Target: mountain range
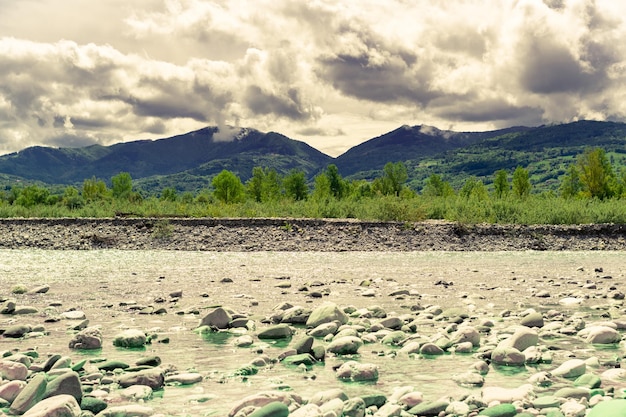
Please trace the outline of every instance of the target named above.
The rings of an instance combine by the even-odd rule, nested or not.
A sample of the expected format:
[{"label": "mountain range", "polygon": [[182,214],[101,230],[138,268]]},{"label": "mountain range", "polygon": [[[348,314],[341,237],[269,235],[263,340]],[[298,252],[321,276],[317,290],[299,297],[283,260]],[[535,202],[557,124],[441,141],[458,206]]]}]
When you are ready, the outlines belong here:
[{"label": "mountain range", "polygon": [[482,132],[461,132],[447,131],[424,125],[404,126],[359,144],[334,159],[301,141],[295,140],[275,132],[266,133],[247,128],[233,129],[236,133],[225,139],[217,127],[208,127],[184,134],[157,140],[143,140],[119,143],[109,146],[94,145],[78,148],[30,147],[15,153],[0,156],[0,184],[9,186],[17,181],[42,183],[48,185],[80,185],[85,179],[94,177],[106,180],[121,172],[129,172],[136,187],[149,192],[157,192],[166,187],[173,187],[180,191],[197,191],[208,186],[210,178],[224,169],[235,172],[244,182],[251,176],[253,166],[271,167],[284,174],[295,168],[301,169],[310,180],[330,164],[335,164],[343,176],[354,179],[371,179],[377,177],[387,162],[405,162],[409,172],[409,185],[418,190],[432,173],[437,173],[457,187],[471,175],[489,184],[495,171],[499,169],[513,170],[518,166],[527,167],[536,190],[556,190],[560,176],[586,147],[601,147],[607,152],[615,169],[626,168],[626,123],[581,121],[573,123],[532,127],[518,127]]}]

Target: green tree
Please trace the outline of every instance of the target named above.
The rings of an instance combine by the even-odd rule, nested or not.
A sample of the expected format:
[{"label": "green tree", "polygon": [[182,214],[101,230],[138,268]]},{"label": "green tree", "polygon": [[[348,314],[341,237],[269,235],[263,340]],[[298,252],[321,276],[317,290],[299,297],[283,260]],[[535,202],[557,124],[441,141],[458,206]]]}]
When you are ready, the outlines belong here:
[{"label": "green tree", "polygon": [[234,203],[243,202],[245,198],[245,188],[239,177],[233,173],[227,170],[223,170],[211,180],[214,188],[214,194],[217,199],[227,204]]},{"label": "green tree", "polygon": [[474,177],[469,177],[465,182],[459,193],[460,196],[469,199],[484,200],[488,199],[488,194],[487,190],[482,181]]},{"label": "green tree", "polygon": [[293,169],[283,178],[283,186],[285,191],[285,195],[295,201],[306,200],[309,192],[304,171],[297,169]]},{"label": "green tree", "polygon": [[513,173],[512,184],[512,190],[514,195],[519,198],[526,198],[530,194],[531,186],[529,175],[528,171],[520,166],[519,165]]},{"label": "green tree", "polygon": [[111,178],[112,188],[112,194],[113,198],[120,199],[128,199],[132,192],[132,179],[131,175],[127,172],[120,172],[119,174],[114,176]]},{"label": "green tree", "polygon": [[500,198],[506,198],[510,191],[510,185],[508,179],[508,171],[502,169],[495,172],[494,177],[494,193],[495,197]]},{"label": "green tree", "polygon": [[407,168],[403,162],[397,162],[395,163],[389,162],[384,166],[380,184],[381,186],[381,191],[383,195],[392,195],[399,196],[408,178]]},{"label": "green tree", "polygon": [[563,177],[560,187],[560,193],[561,197],[566,198],[571,198],[576,197],[580,195],[582,191],[582,183],[581,183],[579,170],[575,164],[571,164],[569,168],[567,173]]},{"label": "green tree", "polygon": [[327,175],[323,173],[318,175],[314,179],[314,186],[312,195],[313,199],[318,201],[331,199],[332,195],[330,187],[330,181]]},{"label": "green tree", "polygon": [[252,176],[247,183],[247,190],[249,195],[257,202],[264,202],[278,200],[281,194],[282,180],[276,170],[272,168],[273,169],[258,167],[254,167],[252,171]]},{"label": "green tree", "polygon": [[327,168],[324,175],[328,178],[329,188],[331,195],[337,199],[341,199],[345,194],[346,189],[346,185],[343,179],[338,170],[337,166],[331,163]]},{"label": "green tree", "polygon": [[175,188],[171,187],[166,187],[161,191],[160,200],[163,201],[175,202],[178,198],[177,190]]},{"label": "green tree", "polygon": [[84,205],[84,201],[79,192],[78,188],[71,186],[67,186],[64,190],[63,196],[61,201],[67,208],[72,209],[76,209],[81,207]]},{"label": "green tree", "polygon": [[109,191],[104,181],[98,180],[94,177],[84,180],[82,188],[82,196],[85,201],[88,202],[107,199],[109,195]]},{"label": "green tree", "polygon": [[25,207],[32,207],[38,205],[46,204],[47,201],[50,194],[49,190],[43,187],[40,187],[36,185],[30,185],[20,190],[19,194],[15,200],[15,204]]},{"label": "green tree", "polygon": [[450,184],[442,179],[438,174],[432,174],[426,181],[425,185],[422,192],[423,195],[429,197],[449,197],[454,195],[454,191]]},{"label": "green tree", "polygon": [[594,149],[588,149],[578,158],[578,166],[580,173],[580,181],[583,186],[583,191],[588,197],[602,199],[612,197],[614,193],[612,187],[615,180],[615,176],[611,165],[603,149],[596,148]]}]

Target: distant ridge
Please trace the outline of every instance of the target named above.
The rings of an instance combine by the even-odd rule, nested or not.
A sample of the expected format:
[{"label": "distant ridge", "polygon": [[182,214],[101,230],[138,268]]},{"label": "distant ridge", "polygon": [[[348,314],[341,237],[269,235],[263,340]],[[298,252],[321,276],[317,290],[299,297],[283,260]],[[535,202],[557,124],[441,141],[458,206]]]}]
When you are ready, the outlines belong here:
[{"label": "distant ridge", "polygon": [[456,132],[425,125],[403,126],[359,144],[335,159],[306,144],[275,132],[264,133],[251,128],[229,128],[222,132],[215,126],[167,138],[119,143],[109,146],[94,145],[80,148],[53,148],[37,146],[0,157],[0,184],[6,187],[32,182],[54,185],[79,185],[87,178],[95,177],[106,181],[121,172],[130,172],[136,187],[149,192],[158,192],[167,186],[182,191],[197,191],[209,186],[211,178],[225,168],[232,171],[246,182],[255,166],[271,168],[284,175],[293,169],[301,169],[310,180],[332,163],[336,164],[341,175],[353,179],[374,179],[387,162],[404,162],[408,169],[410,187],[420,191],[429,175],[438,174],[458,189],[470,175],[489,184],[496,170],[505,169],[511,172],[519,165],[529,169],[535,190],[556,190],[560,178],[572,162],[588,147],[602,147],[608,154],[615,169],[626,173],[626,124],[614,122],[580,121],[572,123],[534,127],[515,127],[483,132]]}]

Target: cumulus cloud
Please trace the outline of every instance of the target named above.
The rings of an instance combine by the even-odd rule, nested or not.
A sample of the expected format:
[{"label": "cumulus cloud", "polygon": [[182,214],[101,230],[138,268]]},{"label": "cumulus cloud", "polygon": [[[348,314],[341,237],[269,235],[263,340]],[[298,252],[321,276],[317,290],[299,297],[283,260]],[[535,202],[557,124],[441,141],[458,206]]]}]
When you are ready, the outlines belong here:
[{"label": "cumulus cloud", "polygon": [[119,0],[98,3],[90,13],[82,13],[80,0],[69,0],[62,6],[51,0],[25,1],[12,8],[0,0],[0,152],[20,149],[29,145],[78,146],[175,134],[213,124],[230,135],[229,126],[245,126],[314,138],[333,150],[382,134],[381,127],[422,124],[467,130],[497,128],[515,124],[533,125],[582,119],[626,120],[626,45],[625,4],[609,0],[468,0],[434,1],[320,0],[306,2],[283,0],[142,0],[130,3]]}]

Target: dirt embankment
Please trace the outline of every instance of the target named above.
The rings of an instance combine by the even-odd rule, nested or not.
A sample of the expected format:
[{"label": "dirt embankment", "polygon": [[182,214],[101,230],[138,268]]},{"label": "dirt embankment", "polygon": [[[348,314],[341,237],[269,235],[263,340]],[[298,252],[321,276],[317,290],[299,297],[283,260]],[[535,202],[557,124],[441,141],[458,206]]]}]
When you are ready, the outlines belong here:
[{"label": "dirt embankment", "polygon": [[0,249],[23,249],[28,248],[77,250],[100,249],[147,250],[151,249],[217,251],[472,251],[569,250],[626,250],[626,225],[609,224],[560,226],[546,225],[467,225],[438,221],[414,223],[390,222],[374,222],[350,220],[293,219],[156,219],[115,218],[111,219],[0,219]]}]

